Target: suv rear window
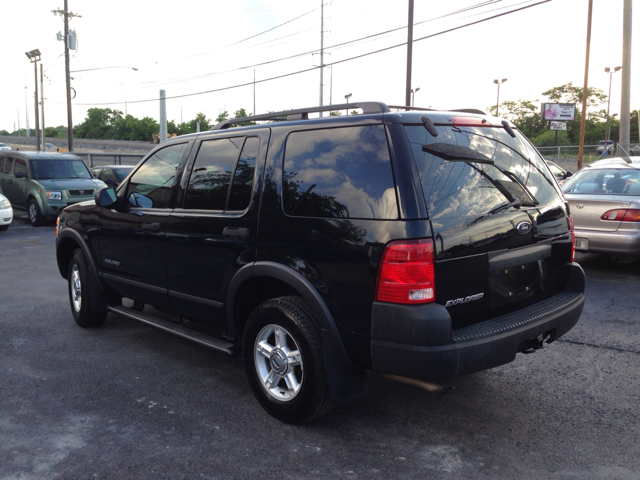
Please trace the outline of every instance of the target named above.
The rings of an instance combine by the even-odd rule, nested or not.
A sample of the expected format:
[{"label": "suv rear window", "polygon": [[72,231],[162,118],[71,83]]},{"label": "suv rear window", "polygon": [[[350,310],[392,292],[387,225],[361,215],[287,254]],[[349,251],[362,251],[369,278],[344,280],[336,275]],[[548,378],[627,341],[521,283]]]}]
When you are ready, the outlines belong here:
[{"label": "suv rear window", "polygon": [[[555,182],[544,161],[526,139],[515,129],[516,138],[511,137],[503,128],[438,126],[439,135],[433,138],[422,125],[404,125],[408,136],[418,169],[429,215],[431,219],[482,215],[509,203],[518,198],[524,206],[537,204],[546,205],[555,201],[558,197]],[[465,150],[487,159],[490,163],[478,163],[471,158],[467,161],[450,161],[422,150],[423,145],[443,144],[452,148],[458,146]]]},{"label": "suv rear window", "polygon": [[285,214],[293,216],[377,219],[398,219],[398,210],[393,177],[385,129],[381,124],[368,126],[348,127],[294,132],[289,135],[286,145],[283,178],[283,201]]}]

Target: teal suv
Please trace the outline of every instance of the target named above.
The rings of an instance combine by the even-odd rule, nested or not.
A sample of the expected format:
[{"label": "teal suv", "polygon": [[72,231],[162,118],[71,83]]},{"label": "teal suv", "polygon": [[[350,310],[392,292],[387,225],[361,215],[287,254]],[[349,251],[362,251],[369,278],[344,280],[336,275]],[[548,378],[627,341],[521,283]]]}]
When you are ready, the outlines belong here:
[{"label": "teal suv", "polygon": [[33,226],[42,225],[48,217],[56,217],[66,206],[93,199],[95,191],[106,186],[102,181],[94,179],[82,159],[74,155],[57,153],[4,151],[0,153],[0,192],[9,199],[14,209],[26,211]]}]

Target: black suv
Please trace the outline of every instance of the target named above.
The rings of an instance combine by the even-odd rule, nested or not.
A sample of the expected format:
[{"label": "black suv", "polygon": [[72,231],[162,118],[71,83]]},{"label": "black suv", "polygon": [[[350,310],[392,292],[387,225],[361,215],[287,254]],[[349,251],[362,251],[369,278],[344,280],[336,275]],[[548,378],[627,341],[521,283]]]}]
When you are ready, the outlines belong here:
[{"label": "black suv", "polygon": [[[124,315],[230,354],[243,352],[247,377],[258,400],[271,415],[289,423],[305,422],[326,412],[336,403],[357,398],[366,392],[366,369],[418,380],[439,380],[512,362],[518,352],[533,352],[569,331],[579,319],[584,303],[584,272],[573,260],[573,228],[567,204],[544,160],[515,126],[477,111],[392,111],[383,103],[372,102],[280,112],[223,121],[210,131],[173,138],[151,152],[117,189],[107,188],[97,192],[95,200],[66,208],[58,220],[57,259],[61,275],[68,280],[71,311],[80,327],[100,326],[109,312]],[[341,117],[309,118],[309,112],[359,108],[363,114]]]}]

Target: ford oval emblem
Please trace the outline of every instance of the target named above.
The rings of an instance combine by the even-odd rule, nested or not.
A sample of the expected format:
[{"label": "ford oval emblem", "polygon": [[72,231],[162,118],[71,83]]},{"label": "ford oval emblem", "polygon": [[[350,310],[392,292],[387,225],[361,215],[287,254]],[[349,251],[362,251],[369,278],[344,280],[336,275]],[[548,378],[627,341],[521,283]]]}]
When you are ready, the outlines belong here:
[{"label": "ford oval emblem", "polygon": [[530,232],[532,228],[532,224],[530,222],[524,221],[525,222],[521,222],[516,225],[516,230],[517,230],[519,234],[526,234]]}]

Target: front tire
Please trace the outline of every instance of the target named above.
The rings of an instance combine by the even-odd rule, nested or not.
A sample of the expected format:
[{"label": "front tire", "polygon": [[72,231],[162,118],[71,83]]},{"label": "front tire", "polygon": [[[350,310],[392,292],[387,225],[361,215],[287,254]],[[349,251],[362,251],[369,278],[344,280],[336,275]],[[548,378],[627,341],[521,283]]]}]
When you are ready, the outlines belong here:
[{"label": "front tire", "polygon": [[30,222],[33,226],[41,226],[44,222],[45,218],[40,211],[37,202],[34,198],[31,198],[28,203],[28,215]]},{"label": "front tire", "polygon": [[328,412],[334,405],[330,398],[326,373],[324,368],[320,330],[309,305],[299,297],[282,297],[266,301],[256,308],[248,319],[243,338],[243,353],[247,377],[254,394],[264,409],[275,418],[290,424],[298,424],[314,419]]},{"label": "front tire", "polygon": [[96,312],[91,310],[90,305],[91,285],[89,279],[89,270],[87,262],[81,249],[76,249],[73,253],[69,266],[67,278],[70,304],[73,317],[75,321],[80,327],[87,328],[96,327],[103,324],[107,316],[107,312]]}]

